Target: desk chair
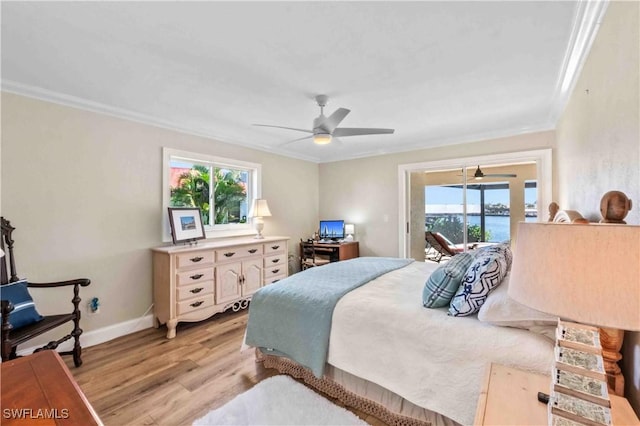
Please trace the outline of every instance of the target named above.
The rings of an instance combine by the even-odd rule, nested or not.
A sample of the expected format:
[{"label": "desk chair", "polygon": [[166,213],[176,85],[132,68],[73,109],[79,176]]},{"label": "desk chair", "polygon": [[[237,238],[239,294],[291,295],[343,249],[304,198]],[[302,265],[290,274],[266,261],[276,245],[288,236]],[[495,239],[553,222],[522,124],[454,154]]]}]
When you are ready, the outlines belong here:
[{"label": "desk chair", "polygon": [[[0,260],[0,292],[2,320],[1,327],[1,357],[3,362],[17,357],[16,351],[18,345],[25,343],[39,335],[64,325],[70,325],[71,331],[65,330],[66,334],[62,337],[52,341],[35,351],[46,349],[56,349],[62,342],[74,338],[74,346],[72,351],[60,352],[61,355],[73,355],[74,365],[78,367],[82,364],[80,343],[79,338],[83,331],[79,325],[81,314],[79,306],[81,300],[79,296],[79,288],[89,286],[90,279],[83,278],[60,282],[42,283],[36,283],[20,280],[17,275],[13,249],[15,244],[11,234],[15,229],[6,218],[1,218],[1,230],[0,247],[5,254]],[[53,288],[67,286],[73,286],[72,303],[73,311],[60,314],[43,316],[38,313],[31,297],[28,292],[28,288]]]},{"label": "desk chair", "polygon": [[301,241],[301,269],[305,270],[312,267],[325,265],[331,262],[328,258],[318,256],[315,244],[313,243]]}]

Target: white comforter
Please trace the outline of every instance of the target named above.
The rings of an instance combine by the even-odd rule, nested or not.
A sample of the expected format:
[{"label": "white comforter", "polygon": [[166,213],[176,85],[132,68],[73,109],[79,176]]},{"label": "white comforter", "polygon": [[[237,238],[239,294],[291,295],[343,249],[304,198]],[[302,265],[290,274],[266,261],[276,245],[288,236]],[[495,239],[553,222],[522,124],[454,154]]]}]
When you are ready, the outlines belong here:
[{"label": "white comforter", "polygon": [[471,317],[449,317],[446,309],[427,309],[422,306],[422,291],[426,278],[437,265],[415,262],[408,266],[384,275],[344,296],[338,303],[333,314],[328,360],[331,365],[384,387],[417,405],[437,412],[465,425],[473,423],[478,398],[487,363],[494,362],[549,373],[553,360],[553,342],[544,336],[525,330],[494,326],[480,322],[475,315]]}]

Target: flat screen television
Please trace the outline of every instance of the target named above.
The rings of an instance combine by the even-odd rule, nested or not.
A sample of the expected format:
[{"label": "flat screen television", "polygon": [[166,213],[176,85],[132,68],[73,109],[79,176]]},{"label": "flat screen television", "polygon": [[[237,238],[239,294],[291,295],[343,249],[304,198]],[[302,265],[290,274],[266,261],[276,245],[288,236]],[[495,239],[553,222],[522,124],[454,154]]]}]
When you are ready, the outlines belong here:
[{"label": "flat screen television", "polygon": [[319,235],[321,239],[326,240],[339,240],[345,238],[344,229],[344,220],[321,220],[319,228]]}]

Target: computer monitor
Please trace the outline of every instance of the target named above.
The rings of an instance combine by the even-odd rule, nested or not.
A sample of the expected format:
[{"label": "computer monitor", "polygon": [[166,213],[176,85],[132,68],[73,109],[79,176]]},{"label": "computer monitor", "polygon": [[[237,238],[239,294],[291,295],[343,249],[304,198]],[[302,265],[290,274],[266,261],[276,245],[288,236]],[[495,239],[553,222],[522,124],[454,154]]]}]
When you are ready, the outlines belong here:
[{"label": "computer monitor", "polygon": [[334,240],[344,239],[345,236],[344,231],[344,220],[320,220],[319,234],[320,238],[325,240],[329,239]]}]

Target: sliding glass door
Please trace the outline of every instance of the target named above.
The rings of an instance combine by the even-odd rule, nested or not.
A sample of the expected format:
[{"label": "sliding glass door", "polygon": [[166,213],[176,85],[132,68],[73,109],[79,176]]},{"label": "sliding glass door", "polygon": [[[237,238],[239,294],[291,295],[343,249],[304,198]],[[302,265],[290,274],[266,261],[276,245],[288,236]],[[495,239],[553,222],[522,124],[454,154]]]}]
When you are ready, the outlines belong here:
[{"label": "sliding glass door", "polygon": [[538,214],[538,190],[536,162],[467,167],[468,168],[416,171],[410,173],[410,223],[408,229],[411,236],[410,247],[410,256],[417,260],[429,259],[433,255],[432,250],[421,236],[426,231],[438,232],[448,240],[452,245],[467,251],[482,246],[511,240],[519,221],[536,221]]}]

